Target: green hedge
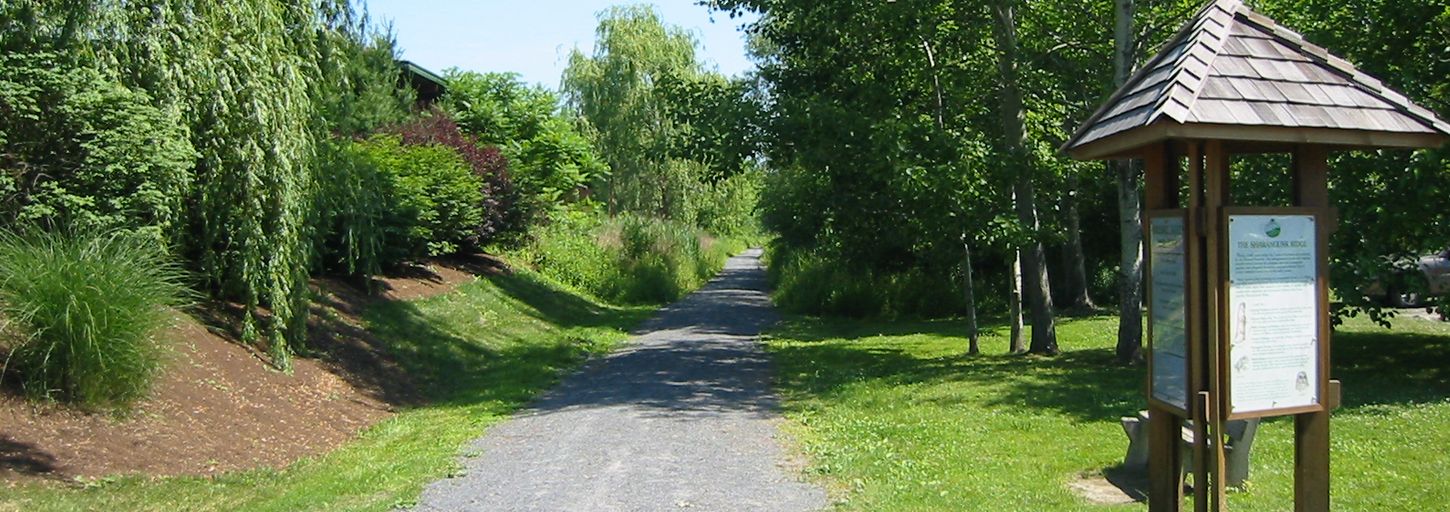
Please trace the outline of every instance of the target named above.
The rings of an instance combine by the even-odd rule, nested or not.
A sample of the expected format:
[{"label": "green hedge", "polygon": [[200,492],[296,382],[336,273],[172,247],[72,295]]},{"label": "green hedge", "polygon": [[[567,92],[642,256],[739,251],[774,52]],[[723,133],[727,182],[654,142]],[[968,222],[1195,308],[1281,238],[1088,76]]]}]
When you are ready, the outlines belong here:
[{"label": "green hedge", "polygon": [[404,250],[407,254],[394,254],[385,259],[391,261],[404,257],[436,256],[455,252],[463,247],[477,245],[476,229],[483,220],[482,201],[482,181],[453,149],[440,145],[403,145],[399,136],[379,135],[358,143],[358,152],[382,172],[383,187],[392,195],[393,211],[386,212],[382,222],[386,230],[392,230],[400,237],[396,246]]}]

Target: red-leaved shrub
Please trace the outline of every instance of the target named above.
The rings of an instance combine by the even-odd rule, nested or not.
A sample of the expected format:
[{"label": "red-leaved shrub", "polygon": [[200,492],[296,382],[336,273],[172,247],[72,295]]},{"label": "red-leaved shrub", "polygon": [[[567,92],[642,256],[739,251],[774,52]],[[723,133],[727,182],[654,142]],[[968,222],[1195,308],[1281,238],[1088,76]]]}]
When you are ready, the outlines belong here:
[{"label": "red-leaved shrub", "polygon": [[496,147],[490,146],[481,147],[461,131],[456,123],[446,112],[436,108],[406,123],[390,128],[390,132],[400,135],[405,145],[418,145],[437,144],[451,148],[463,158],[483,181],[483,220],[477,228],[476,233],[480,244],[512,233],[523,228],[521,206],[517,191],[510,178],[507,159]]}]

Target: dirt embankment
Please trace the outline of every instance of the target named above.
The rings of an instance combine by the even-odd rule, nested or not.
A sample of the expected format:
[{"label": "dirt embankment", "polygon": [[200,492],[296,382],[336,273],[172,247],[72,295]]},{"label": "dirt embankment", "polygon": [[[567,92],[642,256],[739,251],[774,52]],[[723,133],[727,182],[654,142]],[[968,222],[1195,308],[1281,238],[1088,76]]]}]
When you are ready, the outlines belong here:
[{"label": "dirt embankment", "polygon": [[0,392],[0,482],[36,478],[68,479],[124,474],[167,475],[205,475],[262,467],[280,468],[303,457],[328,452],[401,407],[419,401],[406,375],[389,358],[386,351],[364,327],[359,316],[368,304],[382,300],[413,300],[446,293],[478,276],[504,271],[500,261],[484,256],[434,261],[409,267],[373,282],[373,295],[363,286],[334,279],[320,279],[312,282],[316,296],[309,325],[309,343],[314,357],[295,358],[291,376],[273,370],[261,355],[237,342],[235,334],[235,307],[213,304],[196,309],[190,316],[178,314],[166,335],[175,342],[167,369],[158,377],[151,395],[123,417],[78,412],[60,405],[30,403],[7,389]]}]

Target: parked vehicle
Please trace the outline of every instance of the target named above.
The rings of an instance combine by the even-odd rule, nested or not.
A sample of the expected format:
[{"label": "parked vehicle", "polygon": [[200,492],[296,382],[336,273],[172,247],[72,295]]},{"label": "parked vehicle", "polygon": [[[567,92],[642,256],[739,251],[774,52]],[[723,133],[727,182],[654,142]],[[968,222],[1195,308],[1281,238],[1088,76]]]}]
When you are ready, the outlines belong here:
[{"label": "parked vehicle", "polygon": [[[1397,262],[1396,266],[1401,274],[1399,278],[1389,280],[1388,284],[1377,281],[1365,289],[1366,296],[1384,301],[1387,306],[1402,308],[1412,308],[1425,306],[1430,296],[1434,296],[1450,294],[1450,248],[1434,254],[1422,256],[1417,259]],[[1423,286],[1414,286],[1414,280],[1423,280]]]}]

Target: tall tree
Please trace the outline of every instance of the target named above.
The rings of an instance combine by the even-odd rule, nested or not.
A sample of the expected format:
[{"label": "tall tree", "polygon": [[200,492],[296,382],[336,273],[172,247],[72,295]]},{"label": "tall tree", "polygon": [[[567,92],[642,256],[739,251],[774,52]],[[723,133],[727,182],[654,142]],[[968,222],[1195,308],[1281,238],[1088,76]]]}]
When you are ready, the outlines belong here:
[{"label": "tall tree", "polygon": [[651,6],[635,5],[624,7],[613,7],[600,13],[596,45],[591,56],[575,48],[564,73],[562,91],[568,104],[579,112],[597,134],[598,147],[612,171],[602,183],[610,211],[638,211],[671,216],[680,205],[683,191],[696,176],[688,176],[688,166],[671,165],[669,150],[677,132],[659,84],[671,78],[692,78],[701,72],[695,56],[695,40],[681,28],[664,24]]},{"label": "tall tree", "polygon": [[1045,263],[1045,254],[1038,233],[1039,223],[1032,165],[1026,147],[1024,126],[1026,113],[1020,86],[1015,2],[1011,0],[1000,0],[992,6],[995,19],[993,35],[997,53],[999,109],[1002,137],[1002,160],[1015,174],[1013,185],[1015,208],[1018,220],[1030,238],[1022,245],[1022,261],[1023,295],[1029,305],[1032,331],[1029,353],[1056,354],[1058,350],[1051,290]]},{"label": "tall tree", "polygon": [[[1139,169],[1129,160],[1118,160],[1110,163],[1116,177],[1118,205],[1120,245],[1120,257],[1118,281],[1119,291],[1119,318],[1116,349],[1117,361],[1126,364],[1142,359],[1142,282],[1143,260],[1141,213],[1139,193]],[[1114,31],[1113,74],[1115,87],[1124,86],[1137,61],[1137,42],[1133,32],[1134,0],[1114,0]]]}]

